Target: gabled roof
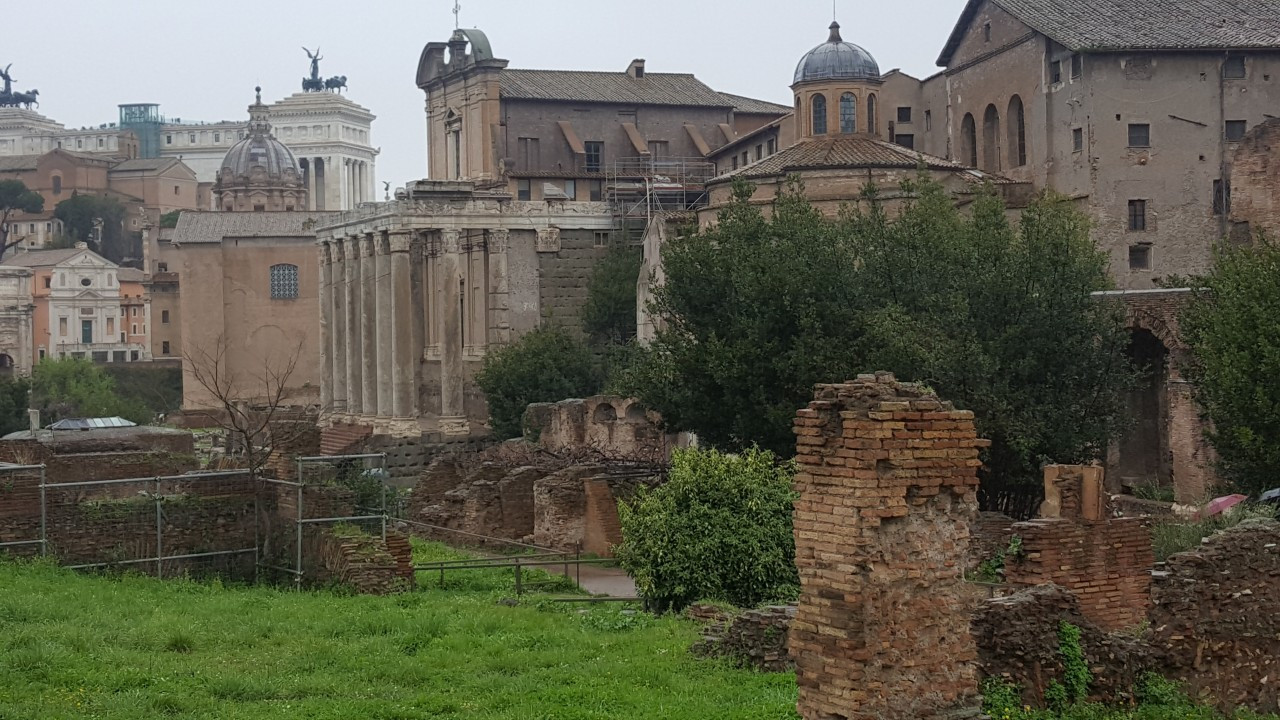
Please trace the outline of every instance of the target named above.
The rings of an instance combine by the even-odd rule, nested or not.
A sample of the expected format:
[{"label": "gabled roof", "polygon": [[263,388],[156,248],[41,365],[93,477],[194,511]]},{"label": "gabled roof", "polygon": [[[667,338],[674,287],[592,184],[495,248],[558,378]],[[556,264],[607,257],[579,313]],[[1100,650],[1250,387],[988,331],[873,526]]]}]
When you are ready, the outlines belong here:
[{"label": "gabled roof", "polygon": [[13,156],[0,156],[0,172],[32,171],[37,169],[40,155],[17,155]]},{"label": "gabled roof", "polygon": [[501,97],[513,99],[565,101],[589,103],[601,103],[732,108],[734,103],[698,80],[691,74],[647,73],[641,78],[635,78],[624,72],[504,69],[500,74]]},{"label": "gabled roof", "polygon": [[207,243],[221,243],[226,238],[315,238],[314,228],[324,220],[339,215],[336,211],[313,212],[231,212],[185,211],[180,214],[178,225],[174,230],[172,242],[176,245]]},{"label": "gabled roof", "polygon": [[[988,0],[1028,26],[1074,51],[1167,50],[1280,48],[1280,0]],[[938,59],[938,65],[945,66],[950,63],[978,9],[986,0],[969,0]]]},{"label": "gabled roof", "polygon": [[164,170],[175,164],[181,162],[175,158],[136,158],[123,161],[115,165],[111,169],[113,172],[118,171],[147,171]]},{"label": "gabled roof", "polygon": [[911,169],[921,167],[966,173],[979,182],[987,180],[997,183],[1011,182],[1007,179],[970,168],[955,162],[909,149],[896,144],[867,137],[845,136],[805,140],[770,156],[715,178],[710,182],[716,182],[740,177],[748,179],[781,176],[800,171],[813,170],[869,168],[888,168]]},{"label": "gabled roof", "polygon": [[67,248],[69,249],[33,250],[15,253],[4,258],[2,265],[22,267],[52,267],[63,263],[84,253],[92,253],[92,251],[84,248]]},{"label": "gabled roof", "polygon": [[719,94],[733,105],[735,112],[749,114],[762,114],[781,115],[793,111],[790,106],[728,93],[720,92]]},{"label": "gabled roof", "polygon": [[120,267],[117,273],[117,280],[121,282],[141,282],[145,280],[145,274],[139,269],[128,267]]}]

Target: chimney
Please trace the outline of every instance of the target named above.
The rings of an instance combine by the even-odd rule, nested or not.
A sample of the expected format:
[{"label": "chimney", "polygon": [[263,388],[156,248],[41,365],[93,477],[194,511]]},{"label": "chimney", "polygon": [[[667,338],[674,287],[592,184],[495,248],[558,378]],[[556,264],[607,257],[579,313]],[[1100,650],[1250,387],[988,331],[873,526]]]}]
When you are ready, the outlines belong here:
[{"label": "chimney", "polygon": [[627,73],[630,77],[639,79],[644,77],[645,60],[643,58],[633,59],[627,69]]},{"label": "chimney", "polygon": [[83,250],[88,248],[87,243],[83,242],[74,242],[74,248],[79,250]]},{"label": "chimney", "polygon": [[40,429],[40,411],[37,409],[28,409],[28,418],[31,431],[34,433]]}]

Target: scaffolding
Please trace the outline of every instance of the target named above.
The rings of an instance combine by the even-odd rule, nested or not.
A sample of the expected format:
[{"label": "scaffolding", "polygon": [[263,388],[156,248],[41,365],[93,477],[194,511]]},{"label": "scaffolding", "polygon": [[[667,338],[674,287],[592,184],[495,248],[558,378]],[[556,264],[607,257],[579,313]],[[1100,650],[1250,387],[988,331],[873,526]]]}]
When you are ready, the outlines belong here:
[{"label": "scaffolding", "polygon": [[657,214],[696,211],[707,203],[706,183],[715,175],[715,164],[700,158],[661,158],[651,156],[618,159],[606,171],[605,195],[613,213],[613,229],[615,242],[639,243],[648,224]]}]

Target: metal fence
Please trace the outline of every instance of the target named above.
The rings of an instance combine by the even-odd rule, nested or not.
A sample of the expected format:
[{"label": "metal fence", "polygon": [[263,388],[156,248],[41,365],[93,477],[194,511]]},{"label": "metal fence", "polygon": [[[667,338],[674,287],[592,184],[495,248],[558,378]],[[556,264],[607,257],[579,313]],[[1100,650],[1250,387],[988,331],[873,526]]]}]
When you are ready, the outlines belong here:
[{"label": "metal fence", "polygon": [[45,481],[45,470],[43,465],[29,465],[0,463],[0,552],[16,555],[44,554],[46,550],[44,526],[44,514],[36,509],[44,506],[43,496]]}]

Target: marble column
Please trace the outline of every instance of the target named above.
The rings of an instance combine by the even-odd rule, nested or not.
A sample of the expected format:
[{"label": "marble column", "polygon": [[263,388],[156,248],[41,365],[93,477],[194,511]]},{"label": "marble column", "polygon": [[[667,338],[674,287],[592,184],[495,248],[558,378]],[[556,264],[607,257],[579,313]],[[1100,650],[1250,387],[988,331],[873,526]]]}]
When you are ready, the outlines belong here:
[{"label": "marble column", "polygon": [[348,414],[346,334],[347,320],[344,248],[341,238],[331,242],[333,264],[330,277],[332,375],[321,381],[331,382],[333,389],[333,404],[332,411],[336,414]]},{"label": "marble column", "polygon": [[368,420],[379,414],[378,389],[376,327],[377,319],[376,288],[377,276],[374,237],[370,234],[364,236],[361,241],[360,293],[361,297],[360,330],[360,354],[362,366],[362,413]]},{"label": "marble column", "polygon": [[394,385],[394,416],[408,426],[416,426],[417,409],[414,400],[417,388],[415,381],[417,367],[420,362],[421,356],[417,348],[414,326],[419,325],[413,296],[411,250],[412,235],[407,232],[390,236],[391,274],[392,339],[394,358],[394,369],[392,378]]},{"label": "marble column", "polygon": [[321,366],[320,387],[322,416],[327,417],[333,412],[334,390],[332,381],[333,367],[333,341],[332,324],[333,306],[331,297],[333,268],[332,248],[330,242],[322,242],[317,249],[320,257],[319,280],[320,326],[320,352]]},{"label": "marble column", "polygon": [[470,433],[465,410],[463,348],[463,322],[460,289],[461,232],[457,230],[443,230],[440,260],[440,281],[442,288],[441,384],[441,415],[439,424],[441,432],[447,435],[465,435]]},{"label": "marble column", "polygon": [[390,246],[386,232],[374,236],[376,248],[376,337],[378,416],[384,418],[393,417],[394,390],[393,383],[394,371],[393,364],[392,287]]},{"label": "marble column", "polygon": [[509,299],[510,294],[507,253],[509,246],[510,230],[503,228],[489,230],[487,248],[489,256],[489,303],[490,311],[487,331],[489,344],[496,346],[507,345],[511,340],[510,308]]},{"label": "marble column", "polygon": [[360,268],[361,259],[360,239],[356,237],[348,237],[345,241],[345,282],[346,314],[345,343],[347,378],[348,414],[354,417],[364,412],[362,392],[363,388],[362,369],[364,367],[361,355],[361,294],[360,290],[361,278]]},{"label": "marble column", "polygon": [[307,158],[307,176],[306,180],[308,197],[306,207],[309,210],[316,210],[316,179],[315,158]]}]

